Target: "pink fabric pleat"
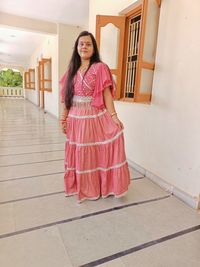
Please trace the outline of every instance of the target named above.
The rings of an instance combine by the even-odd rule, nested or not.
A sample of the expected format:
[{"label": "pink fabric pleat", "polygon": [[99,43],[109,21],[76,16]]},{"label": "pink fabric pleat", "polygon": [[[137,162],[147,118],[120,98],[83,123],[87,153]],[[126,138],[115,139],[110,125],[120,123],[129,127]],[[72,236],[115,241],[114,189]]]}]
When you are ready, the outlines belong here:
[{"label": "pink fabric pleat", "polygon": [[[97,109],[93,107],[89,109],[82,109],[75,107],[71,108],[68,120],[67,132],[65,168],[65,189],[67,195],[78,194],[78,200],[80,201],[84,199],[98,199],[100,196],[105,197],[109,195],[113,195],[117,197],[127,192],[130,181],[130,177],[124,150],[124,139],[122,131],[114,122],[107,111]],[[91,118],[88,116],[96,114],[96,117]],[[80,118],[87,115],[89,118]]]}]

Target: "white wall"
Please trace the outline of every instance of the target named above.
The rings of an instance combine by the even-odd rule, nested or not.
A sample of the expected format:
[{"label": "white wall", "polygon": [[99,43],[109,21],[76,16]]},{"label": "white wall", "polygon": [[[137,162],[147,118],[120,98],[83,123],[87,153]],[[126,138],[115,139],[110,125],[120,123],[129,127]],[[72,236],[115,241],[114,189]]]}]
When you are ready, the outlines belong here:
[{"label": "white wall", "polygon": [[78,26],[72,26],[63,24],[59,24],[58,26],[59,44],[59,78],[61,78],[64,73],[71,58],[72,53],[75,41],[77,38],[80,32],[84,29]]},{"label": "white wall", "polygon": [[59,112],[58,107],[58,80],[59,82],[58,75],[58,36],[55,37],[50,39],[47,39],[43,47],[43,50],[41,51],[44,58],[51,58],[52,74],[52,92],[46,92],[44,93],[45,105],[45,111],[46,111],[52,114],[57,117],[58,117]]},{"label": "white wall", "polygon": [[[58,36],[49,36],[51,35],[47,36],[45,40],[35,51],[30,60],[29,68],[35,68],[36,74],[37,74],[36,67],[38,66],[38,63],[41,58],[51,58],[52,62],[52,92],[46,92],[44,93],[45,105],[45,111],[46,111],[57,117],[58,117]],[[26,98],[30,100],[34,104],[38,105],[38,90],[37,75],[35,76],[35,82],[36,90],[27,90],[25,91],[26,95]]]},{"label": "white wall", "polygon": [[[71,57],[72,52],[74,43],[76,39],[79,34],[83,29],[79,27],[61,24],[57,24],[57,30],[58,34],[54,36],[49,35],[46,39],[35,51],[30,60],[29,68],[34,68],[38,65],[38,61],[42,58],[52,58],[52,92],[45,92],[45,111],[46,111],[59,118],[60,108],[59,80],[62,76],[66,70],[68,64]],[[38,106],[38,89],[37,78],[36,80],[36,90],[26,90],[26,98]]]},{"label": "white wall", "polygon": [[118,15],[119,13],[130,5],[137,1],[135,0],[94,0],[90,0],[89,20],[89,31],[90,31],[94,34],[95,34],[96,22],[96,15]]},{"label": "white wall", "polygon": [[[80,27],[72,26],[63,24],[59,24],[58,27],[58,36],[59,52],[59,56],[58,54],[59,60],[58,69],[59,81],[63,75],[66,71],[68,65],[71,58],[72,53],[75,41],[77,38],[80,32],[84,30]],[[60,113],[62,109],[61,107],[60,98],[60,93],[59,96],[59,113]]]},{"label": "white wall", "polygon": [[37,105],[38,101],[38,99],[37,95],[36,90],[32,90],[24,88],[24,92],[26,92],[24,94],[26,99],[28,99],[28,100],[36,105]]},{"label": "white wall", "polygon": [[56,34],[57,30],[57,26],[56,23],[50,22],[49,22],[42,20],[35,19],[19,16],[13,14],[3,13],[5,12],[0,12],[0,23],[1,25],[5,25],[14,28],[19,28],[22,30],[26,30],[35,32],[44,33]]},{"label": "white wall", "polygon": [[[199,0],[190,1],[186,0],[162,0],[159,29],[156,65],[154,79],[152,101],[150,105],[132,103],[116,102],[115,104],[118,112],[125,125],[126,150],[128,159],[163,179],[168,183],[174,186],[195,198],[199,198],[200,188],[200,130],[199,115],[200,81],[199,77],[200,43],[199,27],[200,21],[200,4]],[[135,1],[121,0],[90,0],[90,6],[89,29],[95,34],[95,23],[97,14],[116,15]]]}]

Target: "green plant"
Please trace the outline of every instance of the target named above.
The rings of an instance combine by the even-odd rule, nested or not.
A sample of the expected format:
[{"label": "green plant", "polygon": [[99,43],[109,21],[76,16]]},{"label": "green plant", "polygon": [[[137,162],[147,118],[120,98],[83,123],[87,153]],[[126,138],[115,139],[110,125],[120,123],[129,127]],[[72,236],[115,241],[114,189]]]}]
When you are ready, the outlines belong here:
[{"label": "green plant", "polygon": [[0,86],[7,87],[18,87],[22,86],[22,82],[23,80],[22,76],[20,72],[15,72],[11,69],[6,69],[8,70],[1,70],[0,73]]}]

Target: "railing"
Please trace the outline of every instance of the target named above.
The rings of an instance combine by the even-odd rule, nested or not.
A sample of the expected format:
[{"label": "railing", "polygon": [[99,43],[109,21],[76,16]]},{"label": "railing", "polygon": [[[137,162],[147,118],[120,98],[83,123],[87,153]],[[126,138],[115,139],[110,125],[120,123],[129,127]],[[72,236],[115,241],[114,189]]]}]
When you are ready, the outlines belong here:
[{"label": "railing", "polygon": [[24,97],[24,93],[23,88],[17,87],[0,87],[0,97]]}]

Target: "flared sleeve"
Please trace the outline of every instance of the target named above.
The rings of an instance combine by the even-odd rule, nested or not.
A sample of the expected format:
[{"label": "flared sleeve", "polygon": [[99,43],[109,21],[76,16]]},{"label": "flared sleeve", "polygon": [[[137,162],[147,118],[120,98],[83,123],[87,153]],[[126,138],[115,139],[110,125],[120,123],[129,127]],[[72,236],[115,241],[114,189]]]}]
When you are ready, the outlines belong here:
[{"label": "flared sleeve", "polygon": [[67,78],[67,75],[68,71],[66,71],[64,75],[62,77],[59,82],[60,86],[60,91],[61,103],[64,103],[65,93],[65,86]]},{"label": "flared sleeve", "polygon": [[111,93],[114,98],[115,88],[115,84],[113,80],[112,75],[109,68],[106,64],[102,63],[97,63],[96,66],[96,78],[95,87],[93,95],[93,99],[91,105],[98,108],[103,108],[105,107],[103,95],[103,92],[105,88],[110,87]]}]

